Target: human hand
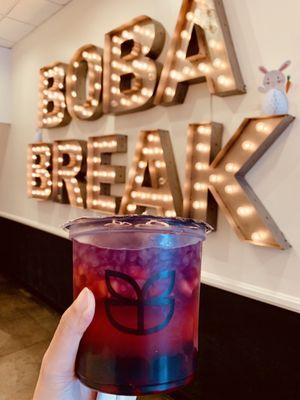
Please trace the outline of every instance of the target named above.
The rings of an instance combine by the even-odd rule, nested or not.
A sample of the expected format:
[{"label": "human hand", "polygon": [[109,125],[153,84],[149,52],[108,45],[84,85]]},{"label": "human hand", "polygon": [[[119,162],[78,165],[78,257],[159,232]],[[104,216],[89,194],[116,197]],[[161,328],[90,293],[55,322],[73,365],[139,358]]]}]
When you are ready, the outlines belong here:
[{"label": "human hand", "polygon": [[93,293],[87,288],[84,288],[70,307],[66,310],[61,319],[51,342],[43,358],[40,372],[36,388],[34,393],[33,400],[95,400],[97,397],[97,392],[89,389],[80,383],[75,374],[75,360],[81,338],[83,334],[91,322],[93,318],[95,310],[95,301]]}]

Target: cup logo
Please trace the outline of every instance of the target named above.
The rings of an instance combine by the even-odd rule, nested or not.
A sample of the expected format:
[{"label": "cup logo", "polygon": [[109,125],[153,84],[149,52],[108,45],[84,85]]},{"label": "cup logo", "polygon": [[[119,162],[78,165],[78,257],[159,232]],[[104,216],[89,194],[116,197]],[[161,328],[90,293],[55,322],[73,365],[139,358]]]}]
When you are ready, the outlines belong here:
[{"label": "cup logo", "polygon": [[[138,335],[147,335],[155,333],[165,328],[169,323],[173,317],[175,306],[175,300],[171,295],[175,282],[175,271],[162,271],[154,275],[146,281],[142,287],[129,275],[117,271],[105,270],[105,277],[107,288],[111,298],[105,300],[105,307],[107,316],[111,324],[117,329],[126,333]],[[126,326],[126,322],[121,322],[119,317],[126,316],[126,307],[128,307],[136,314],[136,326],[132,327]],[[113,287],[113,283],[118,281],[130,290],[130,296],[122,294]]]}]

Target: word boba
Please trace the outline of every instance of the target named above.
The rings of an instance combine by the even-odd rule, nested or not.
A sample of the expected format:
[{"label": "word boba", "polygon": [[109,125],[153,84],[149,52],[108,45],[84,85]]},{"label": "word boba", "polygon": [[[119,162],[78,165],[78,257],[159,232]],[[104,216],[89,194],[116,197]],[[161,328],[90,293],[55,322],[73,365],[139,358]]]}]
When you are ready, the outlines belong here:
[{"label": "word boba", "polygon": [[167,57],[162,68],[156,60],[164,47],[165,33],[163,26],[158,22],[146,16],[138,17],[105,35],[105,51],[94,45],[85,45],[76,51],[69,64],[57,62],[40,69],[40,91],[39,124],[40,128],[52,128],[66,125],[74,118],[85,120],[94,120],[101,117],[103,113],[121,114],[143,110],[156,105],[171,105],[183,102],[187,91],[188,85],[206,80],[210,93],[223,96],[245,93],[245,88],[232,41],[222,1],[206,0],[183,0],[183,2]]}]

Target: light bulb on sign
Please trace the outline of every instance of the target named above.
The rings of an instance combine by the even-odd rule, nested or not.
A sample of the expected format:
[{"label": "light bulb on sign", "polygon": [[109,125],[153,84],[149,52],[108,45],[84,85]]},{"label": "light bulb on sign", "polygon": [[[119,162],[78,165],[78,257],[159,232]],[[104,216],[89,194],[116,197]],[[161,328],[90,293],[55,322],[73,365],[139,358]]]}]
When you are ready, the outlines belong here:
[{"label": "light bulb on sign", "polygon": [[234,163],[227,163],[225,166],[225,170],[230,173],[234,173],[238,171],[239,169],[238,165],[237,165]]},{"label": "light bulb on sign", "polygon": [[199,171],[208,169],[208,165],[204,163],[200,162],[197,162],[195,165],[195,169]]},{"label": "light bulb on sign", "polygon": [[196,182],[193,187],[195,187],[193,188],[197,191],[205,190],[207,189],[207,185],[203,183],[197,182]]},{"label": "light bulb on sign", "polygon": [[253,207],[247,206],[241,206],[237,208],[237,211],[238,215],[243,216],[241,217],[246,217],[252,215],[254,211]]}]

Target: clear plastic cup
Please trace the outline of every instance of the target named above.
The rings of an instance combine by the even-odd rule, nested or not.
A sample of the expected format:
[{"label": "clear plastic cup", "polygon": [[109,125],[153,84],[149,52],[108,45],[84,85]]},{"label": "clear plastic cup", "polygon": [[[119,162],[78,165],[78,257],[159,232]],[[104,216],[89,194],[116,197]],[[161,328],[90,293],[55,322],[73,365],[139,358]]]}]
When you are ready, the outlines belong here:
[{"label": "clear plastic cup", "polygon": [[132,395],[140,395],[172,391],[190,382],[195,374],[198,348],[200,269],[202,244],[209,228],[205,223],[183,218],[167,218],[145,215],[115,216],[95,218],[80,218],[65,225],[73,242],[74,290],[74,299],[86,285],[93,293],[96,300],[96,309],[94,318],[83,337],[80,344],[76,365],[76,373],[83,384],[99,391],[113,394]]}]

